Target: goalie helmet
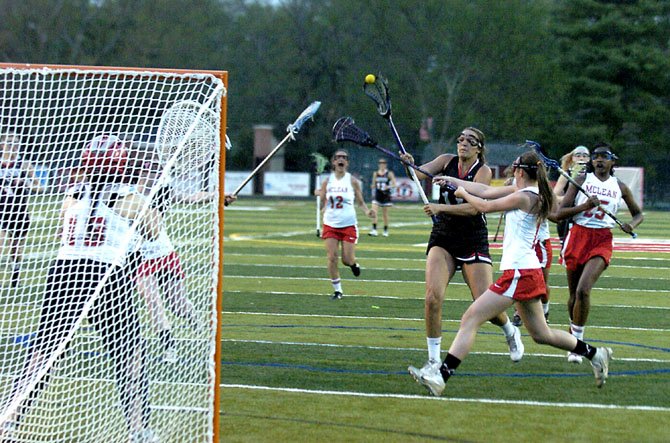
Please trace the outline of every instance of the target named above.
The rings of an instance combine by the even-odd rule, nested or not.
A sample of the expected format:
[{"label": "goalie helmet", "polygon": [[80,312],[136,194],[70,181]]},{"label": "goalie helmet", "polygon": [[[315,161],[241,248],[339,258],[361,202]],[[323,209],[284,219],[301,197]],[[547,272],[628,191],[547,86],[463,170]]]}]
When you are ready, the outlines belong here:
[{"label": "goalie helmet", "polygon": [[88,142],[81,155],[81,165],[85,168],[87,175],[94,175],[106,181],[114,181],[123,178],[128,160],[128,150],[124,142],[114,135],[98,135]]}]

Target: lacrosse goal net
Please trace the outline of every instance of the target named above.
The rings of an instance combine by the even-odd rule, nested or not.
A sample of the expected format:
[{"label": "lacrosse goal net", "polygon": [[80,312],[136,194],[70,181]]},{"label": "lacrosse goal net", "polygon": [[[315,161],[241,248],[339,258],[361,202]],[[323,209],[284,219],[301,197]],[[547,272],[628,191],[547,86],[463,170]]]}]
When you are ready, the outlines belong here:
[{"label": "lacrosse goal net", "polygon": [[[204,71],[0,64],[0,441],[37,442],[218,442],[219,318],[222,274],[223,182],[227,72]],[[105,208],[121,213],[127,235],[114,239],[114,227],[99,223]],[[58,276],[66,248],[65,260],[80,260],[78,253],[97,264]],[[74,214],[88,213],[83,231],[66,223],[69,205],[88,208]],[[116,242],[111,257],[95,248]],[[92,170],[103,185],[92,185]],[[65,291],[61,280],[70,281]]]}]

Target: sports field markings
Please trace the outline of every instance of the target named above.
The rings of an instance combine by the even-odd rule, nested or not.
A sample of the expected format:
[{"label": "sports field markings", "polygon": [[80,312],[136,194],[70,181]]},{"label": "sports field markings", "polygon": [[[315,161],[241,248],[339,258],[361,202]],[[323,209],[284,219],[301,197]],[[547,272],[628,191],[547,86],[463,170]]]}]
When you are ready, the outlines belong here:
[{"label": "sports field markings", "polygon": [[504,400],[488,398],[458,398],[422,396],[418,395],[390,394],[382,394],[348,391],[314,390],[291,388],[285,388],[237,384],[220,384],[221,388],[256,390],[297,393],[315,395],[338,396],[348,396],[370,398],[389,398],[407,400],[434,401],[507,405],[555,407],[566,408],[594,409],[625,410],[659,412],[670,412],[670,408],[650,406],[617,405],[613,404],[579,403],[545,402],[514,400]]},{"label": "sports field markings", "polygon": [[[239,339],[222,339],[222,342],[236,343],[267,344],[293,346],[332,348],[379,350],[385,351],[412,352],[426,352],[426,348],[396,347],[370,346],[364,345],[348,345],[328,343],[299,342],[283,341],[261,340]],[[616,358],[617,361],[656,363],[670,363],[670,359],[636,358]],[[524,356],[555,358],[565,359],[565,352],[561,351],[558,353],[525,353]],[[468,354],[471,355],[509,356],[509,352],[496,352],[474,351]]]},{"label": "sports field markings", "polygon": [[[244,315],[257,316],[280,317],[296,317],[313,318],[336,319],[376,320],[418,322],[424,322],[424,318],[405,318],[395,317],[373,316],[338,315],[316,314],[277,313],[265,312],[235,311],[223,311],[223,315]],[[670,332],[670,329],[652,328],[626,327],[618,326],[607,326],[589,325],[589,329],[596,329],[626,330],[646,332]],[[442,323],[460,323],[460,319],[443,319]],[[557,323],[552,323],[551,326],[564,327],[569,326]],[[231,326],[229,325],[224,322],[224,326]],[[308,327],[306,324],[300,326]],[[485,335],[486,332],[479,332]],[[670,352],[669,348],[666,352]]]},{"label": "sports field markings", "polygon": [[[263,280],[276,280],[299,281],[303,281],[307,280],[312,281],[331,281],[327,278],[307,277],[266,276],[258,276],[238,275],[224,274],[224,281],[226,278],[230,279],[239,278],[237,279]],[[600,290],[614,292],[625,292],[629,293],[634,292],[657,293],[665,294],[670,293],[670,289],[663,290],[649,289],[614,288],[594,287],[595,290]],[[401,283],[408,284],[424,284],[424,281],[377,279],[378,280],[360,279],[355,280],[359,282],[378,283],[390,283],[397,284]],[[567,289],[567,286],[550,285],[552,288],[563,289]],[[449,285],[464,285],[464,283],[453,282]]]},{"label": "sports field markings", "polygon": [[[296,295],[306,295],[318,297],[323,297],[324,293],[306,292],[272,291],[236,290],[226,290],[225,293],[244,293],[266,295],[285,295],[289,296]],[[406,297],[383,295],[366,294],[366,295],[351,294],[346,296],[349,298],[387,299],[400,300],[414,300],[423,301],[425,297]],[[638,309],[663,310],[670,310],[670,307],[659,306],[639,305],[602,304],[591,304],[595,307],[607,307],[625,309],[629,309],[633,308]],[[468,302],[468,299],[452,298],[444,298],[444,302]],[[566,303],[550,302],[550,306],[563,307]],[[449,283],[452,284],[465,286],[465,283]]]}]

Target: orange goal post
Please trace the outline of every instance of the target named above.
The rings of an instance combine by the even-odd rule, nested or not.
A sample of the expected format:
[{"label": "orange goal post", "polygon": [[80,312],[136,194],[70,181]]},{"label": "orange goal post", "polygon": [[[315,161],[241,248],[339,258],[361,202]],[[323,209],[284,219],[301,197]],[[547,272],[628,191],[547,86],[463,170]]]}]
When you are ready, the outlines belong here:
[{"label": "orange goal post", "polygon": [[121,442],[125,443],[218,442],[223,260],[223,223],[227,88],[228,76],[226,71],[0,63],[0,442]]}]

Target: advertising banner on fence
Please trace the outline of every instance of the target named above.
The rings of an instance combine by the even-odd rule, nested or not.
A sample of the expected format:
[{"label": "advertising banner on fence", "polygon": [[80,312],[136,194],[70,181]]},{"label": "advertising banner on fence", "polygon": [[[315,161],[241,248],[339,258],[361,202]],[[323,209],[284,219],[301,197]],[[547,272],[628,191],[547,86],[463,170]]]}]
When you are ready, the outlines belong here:
[{"label": "advertising banner on fence", "polygon": [[393,196],[393,201],[420,201],[420,196],[418,192],[418,189],[415,184],[410,178],[404,177],[396,177],[396,187]]},{"label": "advertising banner on fence", "polygon": [[[252,171],[225,171],[225,194],[231,194],[248,176]],[[255,177],[244,186],[239,194],[243,196],[251,196],[253,193]]]},{"label": "advertising banner on fence", "polygon": [[266,172],[264,175],[264,180],[263,195],[268,196],[279,196],[306,197],[312,195],[312,191],[310,187],[310,173],[274,172]]}]

